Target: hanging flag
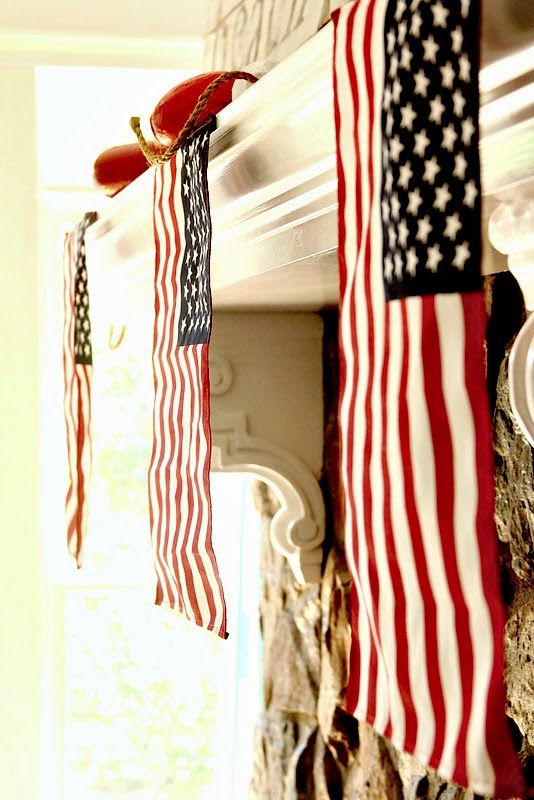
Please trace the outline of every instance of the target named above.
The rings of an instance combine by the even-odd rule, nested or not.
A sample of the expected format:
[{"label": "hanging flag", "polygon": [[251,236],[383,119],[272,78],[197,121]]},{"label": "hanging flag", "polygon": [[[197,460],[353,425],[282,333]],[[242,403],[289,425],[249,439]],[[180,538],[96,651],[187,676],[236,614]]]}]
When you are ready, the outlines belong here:
[{"label": "hanging flag", "polygon": [[83,220],[65,237],[64,254],[64,325],[63,348],[64,386],[64,405],[67,440],[67,450],[69,473],[69,486],[66,499],[67,537],[68,551],[76,560],[79,569],[82,563],[83,545],[87,528],[87,487],[91,470],[91,390],[92,366],[91,328],[89,314],[89,301],[84,239],[87,228],[96,220],[96,212],[84,214]]},{"label": "hanging flag", "polygon": [[226,611],[222,588],[212,544],[212,515],[209,477],[211,460],[210,398],[208,355],[211,326],[210,256],[211,230],[207,176],[209,137],[213,126],[211,122],[195,133],[170,160],[155,170],[154,225],[156,248],[155,291],[155,320],[153,358],[155,393],[153,450],[149,472],[149,491],[152,543],[157,578],[156,601],[182,613],[193,622],[226,638]]},{"label": "hanging flag", "polygon": [[493,520],[493,465],[484,369],[484,309],[480,286],[480,192],[478,146],[478,5],[470,0],[358,0],[342,7],[335,14],[334,80],[339,189],[341,401],[340,411],[347,556],[353,580],[351,666],[346,698],[349,711],[445,777],[479,792],[503,797],[522,796],[522,777],[507,725],[503,681],[503,610],[500,594],[496,537]]}]

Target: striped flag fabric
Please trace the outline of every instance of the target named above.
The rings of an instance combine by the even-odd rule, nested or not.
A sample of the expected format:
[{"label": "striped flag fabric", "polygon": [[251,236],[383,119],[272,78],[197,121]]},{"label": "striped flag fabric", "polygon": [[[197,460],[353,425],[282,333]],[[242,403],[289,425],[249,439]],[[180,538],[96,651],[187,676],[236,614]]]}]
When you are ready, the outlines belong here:
[{"label": "striped flag fabric", "polygon": [[493,520],[493,463],[484,363],[485,314],[480,284],[480,192],[478,146],[478,5],[468,0],[356,0],[334,12],[334,94],[339,190],[339,224],[341,395],[339,413],[347,556],[353,582],[351,663],[346,703],[349,711],[448,780],[500,798],[522,796],[523,780],[506,719],[503,680],[503,609],[500,592],[496,535]]},{"label": "striped flag fabric", "polygon": [[149,473],[149,495],[151,538],[157,579],[156,604],[170,607],[198,625],[226,638],[226,606],[212,543],[212,517],[209,479],[211,460],[210,397],[208,358],[211,324],[210,262],[211,228],[207,174],[209,139],[213,126],[211,122],[196,131],[169,161],[155,169],[154,198],[154,229],[156,248],[155,281],[155,318],[153,360],[155,393],[153,447]]},{"label": "striped flag fabric", "polygon": [[69,482],[66,500],[67,538],[68,552],[75,558],[78,568],[82,566],[83,546],[87,530],[88,505],[87,491],[91,470],[92,447],[91,438],[91,396],[92,364],[91,329],[89,313],[89,300],[85,250],[85,234],[88,227],[95,221],[97,216],[95,212],[89,212],[65,238],[63,263],[64,269],[64,318],[63,341],[64,401]]}]

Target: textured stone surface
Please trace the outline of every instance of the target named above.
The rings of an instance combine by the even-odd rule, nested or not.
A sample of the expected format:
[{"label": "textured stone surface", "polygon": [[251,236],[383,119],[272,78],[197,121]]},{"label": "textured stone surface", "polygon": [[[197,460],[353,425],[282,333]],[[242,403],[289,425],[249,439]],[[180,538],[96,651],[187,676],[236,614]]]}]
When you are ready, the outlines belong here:
[{"label": "textured stone surface", "polygon": [[508,619],[505,630],[505,676],[509,714],[516,723],[524,738],[523,753],[528,754],[534,745],[534,468],[533,451],[516,422],[510,407],[508,385],[508,357],[502,363],[497,386],[494,422],[494,445],[496,464],[496,523],[501,546],[501,556],[507,591]]},{"label": "textured stone surface", "polygon": [[[328,521],[324,576],[320,586],[297,587],[286,560],[271,548],[268,533],[269,520],[277,506],[267,487],[258,484],[257,501],[265,517],[262,557],[263,584],[260,614],[264,645],[265,710],[257,725],[254,771],[248,800],[453,800],[475,800],[472,792],[443,781],[433,770],[426,769],[412,757],[398,751],[364,723],[359,725],[344,709],[350,642],[348,606],[349,578],[342,545],[338,465],[336,315],[325,316],[325,359],[326,385],[331,387],[325,398],[325,476],[323,481]],[[497,500],[496,519],[500,541],[508,619],[506,630],[506,677],[509,712],[523,734],[523,754],[533,754],[534,714],[534,633],[533,548],[534,534],[534,478],[532,452],[510,414],[505,365],[496,392],[495,435]]]},{"label": "textured stone surface", "polygon": [[367,724],[359,724],[359,746],[354,763],[347,776],[343,794],[343,800],[382,800],[386,798],[390,800],[403,800],[402,785],[400,778],[384,740],[379,736]]},{"label": "textured stone surface", "polygon": [[534,748],[534,593],[530,587],[516,593],[505,631],[506,678],[509,712],[529,745]]},{"label": "textured stone surface", "polygon": [[508,358],[504,359],[501,369],[497,389],[496,409],[494,419],[494,445],[496,473],[496,521],[499,539],[508,545],[510,561],[509,565],[519,579],[533,585],[534,579],[534,462],[532,449],[522,433],[513,416],[510,405],[508,386]]}]

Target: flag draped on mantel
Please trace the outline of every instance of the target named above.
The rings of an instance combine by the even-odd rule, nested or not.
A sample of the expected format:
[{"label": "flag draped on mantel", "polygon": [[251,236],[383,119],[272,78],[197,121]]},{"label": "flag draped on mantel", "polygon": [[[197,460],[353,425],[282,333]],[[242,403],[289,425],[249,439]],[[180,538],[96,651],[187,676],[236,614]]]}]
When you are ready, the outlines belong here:
[{"label": "flag draped on mantel", "polygon": [[155,394],[153,447],[149,473],[149,490],[151,537],[157,578],[156,603],[180,612],[193,622],[226,638],[226,607],[211,539],[212,519],[209,476],[211,460],[210,397],[208,353],[211,330],[210,254],[211,228],[207,174],[209,139],[213,124],[212,119],[195,132],[170,159],[154,170],[154,231],[156,246],[155,275],[155,319],[153,353]]},{"label": "flag draped on mantel", "polygon": [[493,462],[484,366],[484,310],[480,278],[480,192],[478,142],[478,4],[469,0],[357,0],[335,11],[334,82],[339,194],[340,318],[341,378],[340,419],[347,556],[352,577],[352,645],[347,710],[445,777],[479,792],[505,798],[522,796],[522,775],[506,721],[503,682],[503,613],[498,572],[497,542],[493,519]]},{"label": "flag draped on mantel", "polygon": [[66,500],[67,538],[68,551],[76,560],[78,568],[82,565],[83,546],[87,530],[88,506],[88,486],[91,470],[92,445],[91,440],[91,388],[93,364],[89,310],[89,299],[85,249],[85,234],[88,227],[95,221],[97,216],[94,211],[85,214],[79,224],[64,238],[64,318],[63,341],[64,403],[69,480]]}]

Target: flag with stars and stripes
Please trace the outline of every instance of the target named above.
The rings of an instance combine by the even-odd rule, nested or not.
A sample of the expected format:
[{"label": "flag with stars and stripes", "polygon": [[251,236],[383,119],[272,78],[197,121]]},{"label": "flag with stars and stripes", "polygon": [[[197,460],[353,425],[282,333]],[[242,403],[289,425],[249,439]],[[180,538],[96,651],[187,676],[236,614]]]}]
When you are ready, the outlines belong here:
[{"label": "flag with stars and stripes", "polygon": [[484,362],[485,316],[480,277],[480,192],[478,142],[478,6],[473,0],[356,0],[335,11],[334,80],[339,192],[340,322],[341,374],[340,420],[347,556],[352,578],[352,643],[347,708],[394,743],[446,777],[479,793],[508,797],[521,795],[521,773],[507,725],[503,681],[503,609],[500,592],[496,535],[493,520],[493,462]]},{"label": "flag with stars and stripes", "polygon": [[84,215],[83,220],[65,237],[64,256],[64,322],[63,345],[64,389],[64,406],[66,427],[69,482],[66,500],[67,532],[68,552],[75,557],[78,567],[81,566],[84,540],[86,535],[88,510],[87,487],[90,475],[92,450],[91,437],[91,402],[92,356],[88,285],[85,252],[85,234],[87,229],[96,219],[96,213],[91,212]]},{"label": "flag with stars and stripes", "polygon": [[211,539],[212,523],[209,475],[211,459],[210,398],[208,352],[211,330],[210,258],[211,228],[207,174],[210,123],[197,131],[169,161],[155,170],[154,225],[156,248],[155,289],[155,320],[153,358],[155,393],[153,450],[149,472],[149,493],[152,543],[157,580],[156,602],[180,612],[200,626],[226,637],[226,607]]}]

